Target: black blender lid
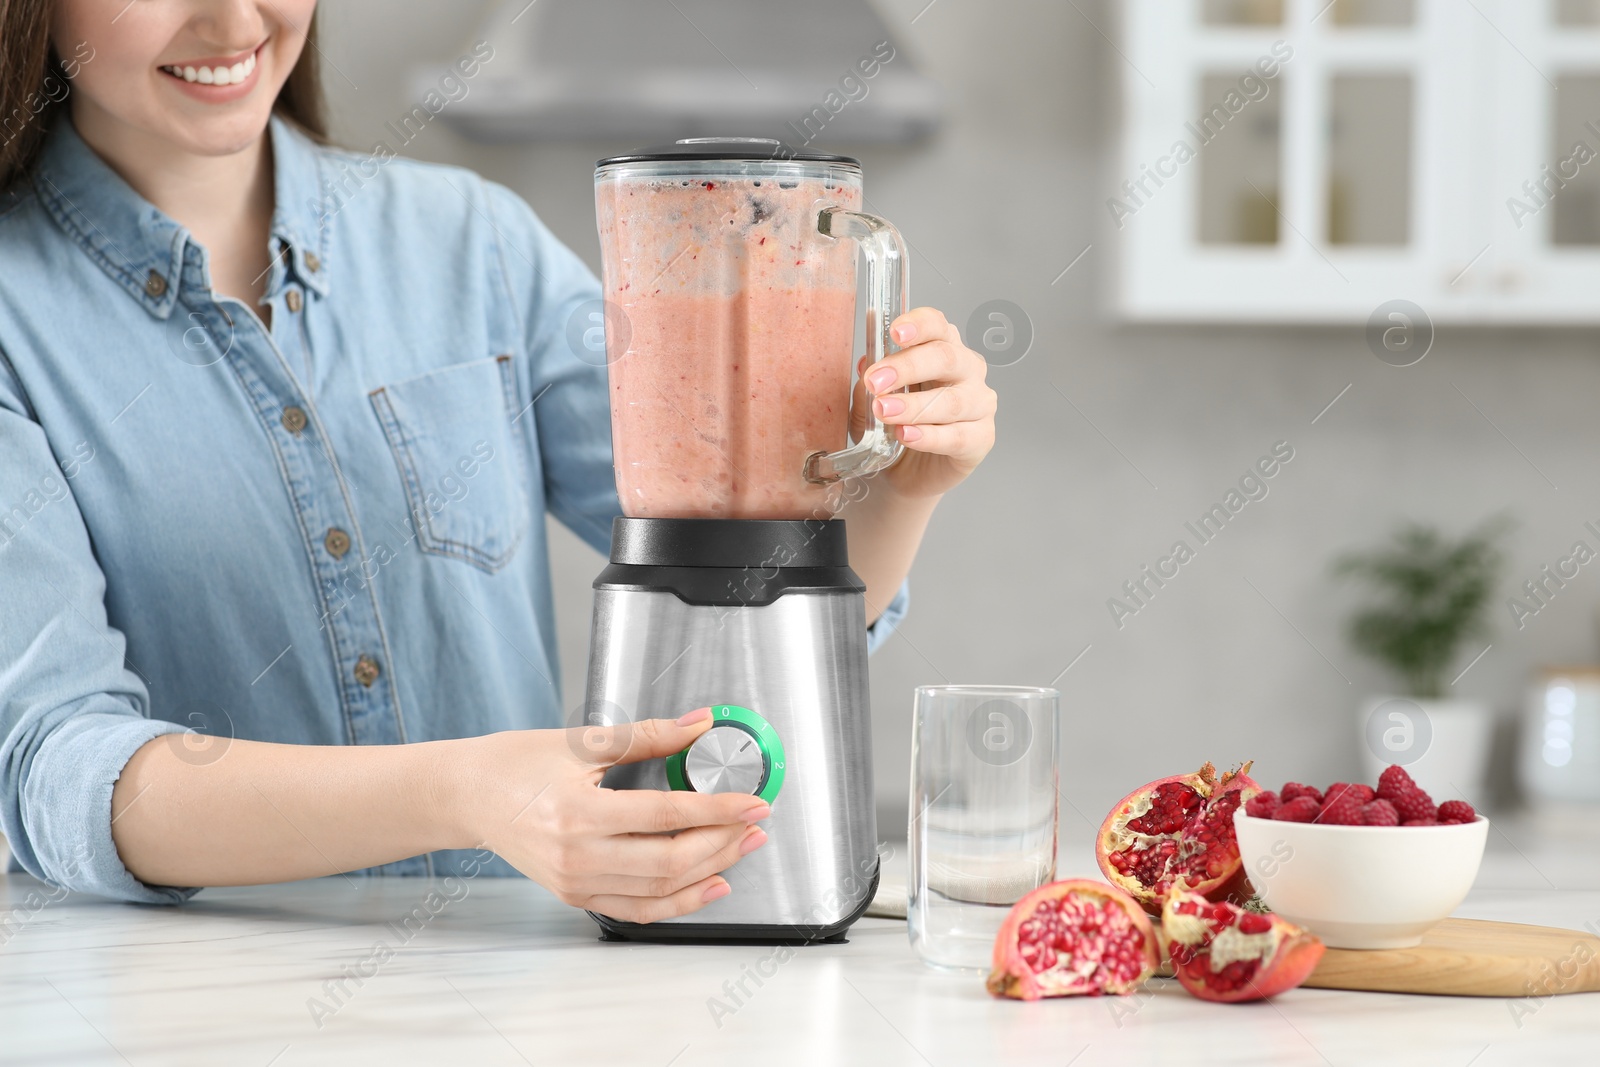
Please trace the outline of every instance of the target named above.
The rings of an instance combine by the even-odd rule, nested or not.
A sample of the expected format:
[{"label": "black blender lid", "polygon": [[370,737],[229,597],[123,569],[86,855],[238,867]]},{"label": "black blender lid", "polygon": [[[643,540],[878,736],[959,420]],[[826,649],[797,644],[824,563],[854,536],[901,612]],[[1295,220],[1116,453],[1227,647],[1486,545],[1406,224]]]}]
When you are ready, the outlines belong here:
[{"label": "black blender lid", "polygon": [[803,519],[787,520],[614,517],[610,562],[638,566],[717,568],[821,568],[849,566],[844,520]]},{"label": "black blender lid", "polygon": [[673,144],[650,147],[636,152],[604,158],[596,163],[597,168],[624,163],[649,162],[739,160],[764,161],[768,160],[806,162],[835,163],[859,167],[859,160],[848,156],[796,150],[776,139],[745,137],[685,138]]}]

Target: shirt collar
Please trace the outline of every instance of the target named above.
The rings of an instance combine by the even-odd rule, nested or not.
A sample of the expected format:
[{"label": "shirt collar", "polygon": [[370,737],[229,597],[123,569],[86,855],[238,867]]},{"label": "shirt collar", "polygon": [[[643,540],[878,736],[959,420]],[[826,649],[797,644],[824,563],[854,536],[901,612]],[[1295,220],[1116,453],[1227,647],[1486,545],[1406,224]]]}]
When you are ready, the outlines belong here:
[{"label": "shirt collar", "polygon": [[[140,196],[80,138],[68,117],[62,116],[48,135],[32,179],[42,204],[61,227],[78,242],[99,265],[153,315],[163,319],[171,316],[184,275],[185,250],[190,241],[189,231]],[[319,152],[311,140],[275,115],[270,122],[274,161],[275,209],[271,227],[274,253],[285,261],[274,261],[269,293],[283,284],[286,268],[307,288],[325,297],[328,287],[327,234],[319,208],[321,184]]]},{"label": "shirt collar", "polygon": [[328,293],[329,251],[328,215],[324,211],[323,153],[316,144],[286,120],[274,115],[270,121],[274,158],[275,208],[271,233],[290,253],[292,270],[300,282],[320,296]]}]

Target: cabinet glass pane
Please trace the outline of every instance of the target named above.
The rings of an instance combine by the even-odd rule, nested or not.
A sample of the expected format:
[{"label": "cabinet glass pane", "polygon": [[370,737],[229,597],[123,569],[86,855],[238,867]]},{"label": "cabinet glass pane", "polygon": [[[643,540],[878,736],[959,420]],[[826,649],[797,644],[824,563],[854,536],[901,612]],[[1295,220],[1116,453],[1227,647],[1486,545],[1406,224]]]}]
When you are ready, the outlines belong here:
[{"label": "cabinet glass pane", "polygon": [[1334,25],[1355,27],[1376,26],[1412,26],[1415,21],[1415,0],[1334,0],[1330,15]]},{"label": "cabinet glass pane", "polygon": [[1558,75],[1554,103],[1551,141],[1546,154],[1548,162],[1507,203],[1520,229],[1548,211],[1550,218],[1550,242],[1557,245],[1600,245],[1600,161],[1595,158],[1600,149],[1600,74]]},{"label": "cabinet glass pane", "polygon": [[1231,73],[1209,73],[1202,77],[1199,116],[1189,124],[1188,132],[1200,155],[1199,239],[1202,244],[1276,244],[1279,238],[1280,136],[1281,81]]},{"label": "cabinet glass pane", "polygon": [[1412,78],[1406,74],[1336,75],[1330,85],[1328,204],[1328,241],[1336,245],[1402,245],[1408,240],[1412,142]]},{"label": "cabinet glass pane", "polygon": [[1202,11],[1202,22],[1209,25],[1281,25],[1283,18],[1283,0],[1204,0]]},{"label": "cabinet glass pane", "polygon": [[1555,19],[1558,26],[1591,27],[1600,25],[1600,0],[1555,0]]}]

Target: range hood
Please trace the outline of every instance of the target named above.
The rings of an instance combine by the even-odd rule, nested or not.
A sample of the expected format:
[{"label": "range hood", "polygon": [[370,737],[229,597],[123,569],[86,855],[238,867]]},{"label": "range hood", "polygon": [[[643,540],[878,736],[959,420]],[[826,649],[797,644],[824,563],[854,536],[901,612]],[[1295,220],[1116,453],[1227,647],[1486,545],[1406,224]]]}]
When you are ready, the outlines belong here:
[{"label": "range hood", "polygon": [[[511,0],[495,6],[472,38],[492,45],[494,55],[469,82],[467,94],[442,106],[440,117],[468,136],[485,141],[600,139],[665,140],[688,136],[737,134],[773,136],[797,147],[810,141],[875,142],[909,141],[929,133],[938,125],[942,108],[939,87],[916,71],[875,10],[864,0]],[[412,84],[419,100],[439,86],[440,68],[435,64],[417,71]]]}]

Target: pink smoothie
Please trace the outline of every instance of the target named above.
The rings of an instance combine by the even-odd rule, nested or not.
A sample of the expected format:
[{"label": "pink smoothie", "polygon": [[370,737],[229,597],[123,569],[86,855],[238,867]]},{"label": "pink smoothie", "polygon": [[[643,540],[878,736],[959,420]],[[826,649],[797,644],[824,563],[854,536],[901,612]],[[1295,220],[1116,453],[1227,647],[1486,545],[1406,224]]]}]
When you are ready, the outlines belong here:
[{"label": "pink smoothie", "polygon": [[802,473],[808,455],[846,447],[855,307],[855,246],[815,233],[816,212],[828,204],[858,208],[859,188],[823,182],[740,178],[686,183],[678,179],[620,180],[596,186],[606,269],[605,296],[626,312],[630,339],[626,353],[609,352],[615,472],[624,513],[634,517],[802,518],[827,515],[828,487],[806,483]]}]

